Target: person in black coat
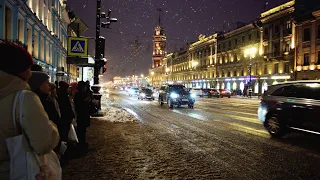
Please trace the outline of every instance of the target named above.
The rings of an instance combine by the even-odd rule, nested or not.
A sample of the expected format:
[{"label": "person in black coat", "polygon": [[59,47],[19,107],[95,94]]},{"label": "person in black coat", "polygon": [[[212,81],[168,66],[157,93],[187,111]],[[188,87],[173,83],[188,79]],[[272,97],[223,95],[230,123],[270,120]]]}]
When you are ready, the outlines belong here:
[{"label": "person in black coat", "polygon": [[[49,81],[49,77],[46,73],[42,72],[39,72],[33,71],[31,77],[28,82],[30,86],[32,91],[37,94],[50,120],[56,124],[59,131],[60,119],[60,115],[58,110],[55,105],[54,101],[50,95],[51,93],[51,86]],[[53,150],[56,152],[59,152],[61,143],[58,143],[57,147]]]},{"label": "person in black coat", "polygon": [[87,126],[88,128],[90,124],[90,120],[89,103],[91,102],[91,98],[87,91],[87,86],[85,82],[84,81],[80,81],[78,84],[78,91],[76,94],[74,99],[75,109],[77,116],[77,132],[79,141],[79,145],[82,150],[86,150],[88,147],[88,143],[86,141],[86,132]]},{"label": "person in black coat", "polygon": [[62,140],[63,141],[68,142],[68,132],[69,134],[70,125],[75,117],[70,100],[68,92],[69,84],[63,81],[60,81],[59,83],[58,98],[58,102],[60,109],[61,116],[61,120],[60,129],[61,129],[60,136]]}]

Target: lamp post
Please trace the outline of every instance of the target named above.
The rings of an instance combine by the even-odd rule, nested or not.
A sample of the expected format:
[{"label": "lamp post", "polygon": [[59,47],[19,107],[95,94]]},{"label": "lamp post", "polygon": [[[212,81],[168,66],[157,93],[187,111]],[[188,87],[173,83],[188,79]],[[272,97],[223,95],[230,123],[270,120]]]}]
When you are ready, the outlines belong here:
[{"label": "lamp post", "polygon": [[168,77],[170,69],[168,68],[166,68],[166,80],[167,82],[166,83],[168,84]]},{"label": "lamp post", "polygon": [[252,62],[251,62],[253,58],[255,58],[257,52],[257,48],[253,47],[251,47],[246,49],[245,49],[244,53],[245,57],[248,57],[249,55],[250,63],[249,71],[250,79],[250,83],[251,85],[252,75]]},{"label": "lamp post", "polygon": [[154,87],[153,81],[153,77],[155,73],[153,72],[151,72],[152,80],[152,87]]},{"label": "lamp post", "polygon": [[[192,61],[192,66],[195,71],[196,71],[197,65],[198,67],[198,62],[196,61]],[[195,77],[195,73],[194,71],[194,75]],[[195,78],[194,77],[194,79],[195,79]]]}]

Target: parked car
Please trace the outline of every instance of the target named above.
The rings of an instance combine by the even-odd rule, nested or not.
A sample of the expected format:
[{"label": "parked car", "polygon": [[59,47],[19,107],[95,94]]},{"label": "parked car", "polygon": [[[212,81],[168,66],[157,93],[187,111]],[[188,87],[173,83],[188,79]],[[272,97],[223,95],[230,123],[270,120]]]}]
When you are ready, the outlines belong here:
[{"label": "parked car", "polygon": [[230,98],[231,96],[231,91],[227,89],[219,89],[219,93],[221,98],[226,97]]},{"label": "parked car", "polygon": [[196,96],[203,97],[203,90],[201,89],[195,88],[197,89],[192,89],[191,92],[192,93],[196,95]]},{"label": "parked car", "polygon": [[146,99],[150,100],[154,100],[154,98],[153,93],[151,89],[143,88],[145,89],[143,89],[139,92],[138,99],[138,100],[142,100]]},{"label": "parked car", "polygon": [[165,105],[163,104],[168,104],[169,108],[173,108],[174,105],[177,105],[179,107],[183,105],[188,105],[189,108],[193,108],[194,106],[196,94],[191,93],[182,85],[165,85],[161,87],[159,94],[159,98],[158,100],[161,106]]},{"label": "parked car", "polygon": [[139,89],[137,88],[130,88],[130,90],[128,90],[128,95],[131,96],[138,96],[139,94]]},{"label": "parked car", "polygon": [[294,81],[292,82],[282,83],[268,87],[268,89],[262,97],[258,111],[258,118],[263,124],[269,133],[273,136],[279,137],[285,134],[291,130],[296,130],[316,134],[320,134],[320,123],[319,119],[320,111],[320,81]]}]

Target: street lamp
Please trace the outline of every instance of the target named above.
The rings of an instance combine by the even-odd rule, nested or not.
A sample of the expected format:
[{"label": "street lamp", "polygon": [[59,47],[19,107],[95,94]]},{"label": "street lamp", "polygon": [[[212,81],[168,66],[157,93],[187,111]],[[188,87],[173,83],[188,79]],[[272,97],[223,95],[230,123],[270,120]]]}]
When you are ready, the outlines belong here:
[{"label": "street lamp", "polygon": [[250,67],[249,72],[250,78],[249,82],[250,80],[250,84],[251,84],[252,74],[252,65],[251,61],[254,57],[255,58],[256,55],[258,50],[257,49],[256,47],[251,47],[244,50],[244,56],[245,58],[248,57],[250,58]]},{"label": "street lamp", "polygon": [[154,86],[153,81],[153,77],[155,73],[153,72],[151,72],[152,80],[152,86]]},{"label": "street lamp", "polygon": [[141,78],[144,78],[144,74],[141,74]]},{"label": "street lamp", "polygon": [[195,68],[197,67],[198,63],[197,61],[192,61],[192,67]]}]

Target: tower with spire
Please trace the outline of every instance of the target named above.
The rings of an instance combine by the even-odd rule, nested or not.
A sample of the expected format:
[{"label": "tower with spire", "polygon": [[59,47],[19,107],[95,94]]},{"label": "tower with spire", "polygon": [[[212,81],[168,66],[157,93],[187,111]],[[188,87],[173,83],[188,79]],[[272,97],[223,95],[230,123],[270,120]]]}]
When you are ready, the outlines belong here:
[{"label": "tower with spire", "polygon": [[162,65],[162,60],[165,56],[166,54],[166,35],[163,28],[161,20],[161,13],[162,9],[158,9],[159,18],[158,20],[158,24],[155,29],[155,32],[153,38],[153,53],[152,62],[153,60],[152,68],[155,68]]}]

